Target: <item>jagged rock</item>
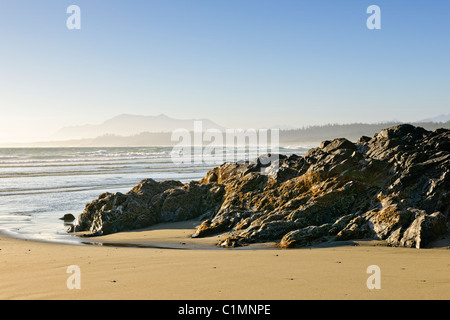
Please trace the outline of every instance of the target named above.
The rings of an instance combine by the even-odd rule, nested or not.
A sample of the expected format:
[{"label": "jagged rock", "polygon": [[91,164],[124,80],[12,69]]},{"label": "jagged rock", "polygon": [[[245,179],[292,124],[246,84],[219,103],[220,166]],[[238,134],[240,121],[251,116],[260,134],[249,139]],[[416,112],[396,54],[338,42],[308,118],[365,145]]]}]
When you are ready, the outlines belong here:
[{"label": "jagged rock", "polygon": [[107,193],[100,195],[98,199],[87,205],[84,211],[79,217],[77,222],[68,232],[76,232],[87,231],[95,235],[103,235],[147,227],[158,223],[165,222],[189,220],[203,214],[212,214],[217,211],[223,194],[223,187],[218,185],[204,184],[193,182],[184,185],[178,181],[169,181],[157,182],[151,179],[146,179],[139,184],[126,194],[118,193],[113,194]]},{"label": "jagged rock", "polygon": [[239,247],[247,245],[246,244],[242,242],[243,237],[236,236],[238,237],[229,237],[225,239],[218,242],[217,245],[224,248],[234,248]]},{"label": "jagged rock", "polygon": [[280,247],[285,247],[285,248],[289,247],[302,246],[310,245],[314,241],[320,238],[323,238],[327,236],[329,231],[331,228],[331,224],[325,224],[320,226],[309,226],[305,228],[289,232],[282,239],[280,243]]},{"label": "jagged rock", "polygon": [[402,228],[397,229],[388,239],[388,244],[395,246],[399,246],[421,248],[425,247],[429,243],[434,240],[440,235],[446,234],[447,228],[447,221],[443,214],[439,212],[429,215],[422,210],[412,209],[411,211],[415,214],[415,218],[411,224],[402,233]]},{"label": "jagged rock", "polygon": [[87,206],[72,231],[89,231],[96,235],[138,228],[165,221],[177,221],[200,217],[203,221],[192,236],[203,237],[229,231],[229,236],[217,245],[231,247],[255,242],[278,241],[281,247],[296,247],[329,240],[377,239],[386,241],[389,245],[421,248],[448,232],[447,226],[450,208],[450,130],[440,129],[432,132],[409,125],[401,125],[383,130],[371,138],[363,136],[355,143],[343,138],[323,142],[319,147],[309,150],[303,157],[295,155],[288,156],[280,155],[276,161],[271,154],[252,162],[226,163],[209,171],[202,180],[185,184],[175,181],[157,182],[149,179],[142,182],[127,194],[104,194]]}]

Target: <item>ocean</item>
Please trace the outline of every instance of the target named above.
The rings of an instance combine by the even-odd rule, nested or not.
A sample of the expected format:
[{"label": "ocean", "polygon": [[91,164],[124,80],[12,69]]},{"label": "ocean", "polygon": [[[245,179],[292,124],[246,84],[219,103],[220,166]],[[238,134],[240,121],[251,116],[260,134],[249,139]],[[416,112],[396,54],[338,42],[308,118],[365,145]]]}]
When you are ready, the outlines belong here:
[{"label": "ocean", "polygon": [[[0,231],[13,237],[33,240],[79,244],[84,240],[67,233],[68,224],[59,219],[66,214],[71,214],[77,217],[83,210],[85,206],[104,192],[127,192],[145,178],[151,178],[157,181],[174,179],[183,182],[201,179],[211,169],[219,165],[216,158],[198,162],[177,164],[172,160],[173,147],[134,147],[130,148],[0,148]],[[257,156],[257,151],[238,147],[235,154],[238,159],[244,156],[251,159]],[[280,148],[280,153],[303,155],[308,148]]]}]

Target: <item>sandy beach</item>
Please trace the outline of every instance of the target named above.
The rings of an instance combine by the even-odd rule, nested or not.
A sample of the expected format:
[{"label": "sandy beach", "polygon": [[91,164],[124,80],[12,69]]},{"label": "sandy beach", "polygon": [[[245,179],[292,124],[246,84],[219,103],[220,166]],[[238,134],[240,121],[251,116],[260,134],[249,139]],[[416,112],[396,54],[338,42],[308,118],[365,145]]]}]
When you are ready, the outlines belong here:
[{"label": "sandy beach", "polygon": [[[359,299],[450,299],[450,252],[444,244],[432,249],[414,249],[385,247],[363,242],[338,246],[298,249],[277,249],[270,244],[233,249],[223,249],[213,246],[221,236],[201,239],[191,239],[194,222],[160,225],[144,230],[120,233],[98,238],[87,238],[92,242],[105,242],[111,245],[70,245],[22,240],[0,235],[0,299],[70,299],[129,299],[214,300],[230,299],[244,300]],[[369,275],[366,269],[373,264],[380,268],[380,289],[370,289],[366,286]],[[66,282],[72,274],[67,272],[69,266],[79,266],[81,289],[69,289]]]}]

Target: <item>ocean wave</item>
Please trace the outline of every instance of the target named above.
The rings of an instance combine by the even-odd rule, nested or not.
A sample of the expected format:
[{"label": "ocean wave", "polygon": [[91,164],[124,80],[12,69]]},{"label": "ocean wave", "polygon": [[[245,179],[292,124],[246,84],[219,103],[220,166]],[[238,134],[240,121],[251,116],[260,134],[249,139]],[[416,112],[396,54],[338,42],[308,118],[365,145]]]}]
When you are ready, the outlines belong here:
[{"label": "ocean wave", "polygon": [[[36,166],[55,165],[76,165],[95,164],[122,161],[147,161],[163,160],[170,161],[172,157],[179,154],[179,150],[172,147],[160,147],[162,148],[136,149],[123,148],[105,149],[91,149],[83,150],[75,149],[35,150],[37,149],[25,150],[21,150],[14,154],[8,154],[13,151],[8,150],[7,154],[1,154],[6,151],[0,149],[0,167],[15,166],[27,166],[32,165]],[[250,146],[244,147],[222,146],[224,147],[214,147],[215,155],[229,155],[234,154],[241,158],[255,158],[264,153],[270,152],[270,148],[265,151],[257,147]],[[291,147],[280,147],[279,150],[286,154],[299,151],[306,151],[310,147],[302,146],[295,146]],[[188,150],[192,156],[199,153],[199,148],[189,147],[182,150],[184,151]],[[200,154],[205,151],[207,147],[201,147]]]},{"label": "ocean wave", "polygon": [[18,165],[25,164],[23,165],[34,164],[43,164],[41,165],[50,164],[59,164],[57,163],[65,164],[69,164],[90,163],[97,162],[101,163],[119,161],[126,161],[159,159],[170,158],[166,155],[161,154],[157,155],[153,154],[154,155],[138,156],[140,157],[127,155],[128,156],[120,155],[109,155],[106,157],[88,158],[90,157],[67,158],[35,159],[37,158],[29,159],[0,160],[0,166],[9,165]]}]

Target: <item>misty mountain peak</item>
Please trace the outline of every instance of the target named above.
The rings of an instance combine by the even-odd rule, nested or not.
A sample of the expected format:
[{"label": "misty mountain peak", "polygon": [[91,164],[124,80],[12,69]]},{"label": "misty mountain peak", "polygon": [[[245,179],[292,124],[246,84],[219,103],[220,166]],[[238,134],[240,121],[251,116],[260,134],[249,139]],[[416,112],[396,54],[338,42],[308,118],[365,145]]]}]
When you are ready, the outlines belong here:
[{"label": "misty mountain peak", "polygon": [[[139,134],[145,132],[153,133],[162,132],[173,132],[174,130],[181,129],[193,130],[194,126],[194,119],[178,119],[172,118],[164,114],[160,114],[156,116],[148,116],[128,114],[120,114],[97,125],[86,125],[65,127],[61,129],[54,135],[53,139],[58,140],[68,140],[94,138],[106,135],[110,135],[129,136]],[[208,119],[202,119],[204,129],[215,128],[221,130],[225,128]]]}]

